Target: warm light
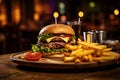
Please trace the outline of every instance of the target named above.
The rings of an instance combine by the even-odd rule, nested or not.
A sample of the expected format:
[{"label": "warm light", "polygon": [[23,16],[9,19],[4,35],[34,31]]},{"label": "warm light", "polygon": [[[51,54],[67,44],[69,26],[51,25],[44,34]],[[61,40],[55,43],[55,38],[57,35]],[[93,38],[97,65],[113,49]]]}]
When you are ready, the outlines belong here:
[{"label": "warm light", "polygon": [[42,7],[41,2],[40,4],[39,0],[34,0],[34,9],[35,13],[39,13],[39,15],[42,11],[43,10]]},{"label": "warm light", "polygon": [[34,14],[34,19],[35,21],[39,21],[39,14],[37,13]]},{"label": "warm light", "polygon": [[57,24],[57,19],[59,15],[58,12],[54,12],[53,15],[55,19],[55,24]]},{"label": "warm light", "polygon": [[40,13],[42,12],[42,6],[37,4],[35,6],[35,10],[34,8],[35,12]]},{"label": "warm light", "polygon": [[93,8],[94,6],[95,8],[95,3],[94,2],[90,2],[89,5],[89,6]]},{"label": "warm light", "polygon": [[78,14],[79,17],[83,17],[84,16],[84,12],[82,11],[81,10]]},{"label": "warm light", "polygon": [[6,15],[5,14],[1,14],[1,20],[6,20]]},{"label": "warm light", "polygon": [[5,26],[7,23],[7,16],[6,11],[6,7],[3,3],[2,5],[2,0],[0,0],[0,5],[1,3],[0,8],[0,22],[2,26]]},{"label": "warm light", "polygon": [[115,9],[114,12],[115,15],[119,15],[119,10],[117,9]]},{"label": "warm light", "polygon": [[14,10],[13,14],[15,22],[18,22],[16,23],[20,22],[21,17],[20,13],[20,9],[18,8],[14,9]]},{"label": "warm light", "polygon": [[20,5],[19,1],[12,1],[11,4],[11,13],[12,17],[10,18],[12,18],[12,22],[17,24],[18,23],[20,22],[21,18],[21,12]]},{"label": "warm light", "polygon": [[1,23],[3,26],[7,24],[7,19],[6,14],[2,13],[0,16],[0,19]]},{"label": "warm light", "polygon": [[66,21],[67,17],[63,15],[62,17],[61,15],[61,20],[64,21]]},{"label": "warm light", "polygon": [[59,15],[58,12],[54,12],[53,14],[54,18],[58,18]]}]

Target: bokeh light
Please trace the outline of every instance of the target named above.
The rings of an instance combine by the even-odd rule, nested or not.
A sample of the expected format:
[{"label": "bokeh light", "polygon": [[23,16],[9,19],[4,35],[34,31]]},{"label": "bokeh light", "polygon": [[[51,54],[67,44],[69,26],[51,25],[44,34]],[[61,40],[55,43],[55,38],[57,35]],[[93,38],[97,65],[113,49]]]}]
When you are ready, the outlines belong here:
[{"label": "bokeh light", "polygon": [[83,11],[79,11],[78,15],[79,17],[83,17],[84,16],[84,12]]},{"label": "bokeh light", "polygon": [[89,6],[93,8],[94,6],[95,8],[95,3],[94,2],[90,2],[89,5]]},{"label": "bokeh light", "polygon": [[34,19],[35,21],[39,21],[39,13],[35,13],[34,15]]},{"label": "bokeh light", "polygon": [[66,21],[67,17],[64,15],[62,15],[61,18],[62,21]]},{"label": "bokeh light", "polygon": [[65,12],[65,3],[61,2],[59,4],[59,10],[60,14],[64,14]]},{"label": "bokeh light", "polygon": [[20,15],[21,12],[19,7],[17,5],[16,7],[13,11],[12,14],[13,18],[12,16],[14,22],[19,23],[21,19],[21,13]]},{"label": "bokeh light", "polygon": [[59,15],[58,12],[54,12],[53,14],[54,18],[58,18]]},{"label": "bokeh light", "polygon": [[117,9],[115,9],[114,12],[115,15],[119,15],[119,10]]}]

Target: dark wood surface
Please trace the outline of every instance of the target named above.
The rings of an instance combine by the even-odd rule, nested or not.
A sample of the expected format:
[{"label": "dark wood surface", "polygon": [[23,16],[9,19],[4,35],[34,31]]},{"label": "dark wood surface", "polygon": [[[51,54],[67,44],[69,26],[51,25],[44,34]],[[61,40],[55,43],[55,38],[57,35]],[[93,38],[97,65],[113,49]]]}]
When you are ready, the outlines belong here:
[{"label": "dark wood surface", "polygon": [[14,63],[9,59],[10,55],[13,55],[11,54],[3,54],[5,55],[0,55],[0,80],[120,80],[120,68],[119,64],[106,66],[104,67],[99,68],[95,68],[83,70],[74,70],[76,69],[70,70],[55,70],[53,69],[54,70],[47,69],[49,70],[45,69],[38,69],[27,67],[18,66],[18,65]]}]

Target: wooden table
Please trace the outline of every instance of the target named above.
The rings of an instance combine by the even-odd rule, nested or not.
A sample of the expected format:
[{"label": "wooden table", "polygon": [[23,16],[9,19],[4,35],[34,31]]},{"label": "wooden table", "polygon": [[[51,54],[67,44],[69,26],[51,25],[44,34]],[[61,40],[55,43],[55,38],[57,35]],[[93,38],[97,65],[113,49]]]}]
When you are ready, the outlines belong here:
[{"label": "wooden table", "polygon": [[43,70],[41,69],[37,70],[33,68],[29,68],[21,67],[14,63],[10,60],[9,61],[9,56],[13,54],[3,54],[5,55],[0,55],[0,80],[120,80],[120,67],[117,63],[117,65],[113,65],[109,66],[106,68],[102,68],[98,70],[97,69],[93,69],[84,71],[80,70],[76,71],[72,70],[67,71],[63,70],[65,71],[50,70],[46,71],[48,70]]}]

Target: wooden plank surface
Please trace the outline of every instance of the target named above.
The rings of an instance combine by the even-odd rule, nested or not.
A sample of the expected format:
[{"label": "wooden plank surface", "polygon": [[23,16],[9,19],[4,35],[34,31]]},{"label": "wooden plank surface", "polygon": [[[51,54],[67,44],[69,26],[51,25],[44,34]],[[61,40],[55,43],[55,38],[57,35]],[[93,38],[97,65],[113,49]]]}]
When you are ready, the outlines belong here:
[{"label": "wooden plank surface", "polygon": [[32,68],[28,68],[19,66],[11,61],[9,58],[11,54],[3,54],[5,55],[0,55],[0,80],[119,80],[120,78],[120,66],[118,65],[113,65],[109,66],[106,68],[102,68],[98,70],[98,69],[85,70],[81,70],[77,71],[71,70],[62,71],[56,70],[42,70],[44,69],[40,70],[39,68],[39,70]]}]

